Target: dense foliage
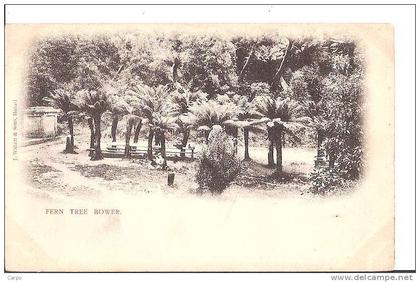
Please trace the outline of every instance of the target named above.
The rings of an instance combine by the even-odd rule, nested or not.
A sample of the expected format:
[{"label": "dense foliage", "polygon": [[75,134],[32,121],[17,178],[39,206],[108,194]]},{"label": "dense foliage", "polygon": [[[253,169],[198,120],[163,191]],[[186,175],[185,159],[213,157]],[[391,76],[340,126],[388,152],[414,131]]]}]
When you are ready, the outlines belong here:
[{"label": "dense foliage", "polygon": [[328,167],[322,167],[318,168],[315,168],[313,172],[312,172],[310,176],[311,186],[311,192],[318,194],[324,194],[339,187],[343,184],[343,180],[340,176],[336,169],[331,169]]},{"label": "dense foliage", "polygon": [[[312,178],[328,183],[328,171],[332,171],[342,179],[358,179],[363,171],[363,58],[355,42],[346,40],[299,38],[288,38],[268,33],[253,37],[212,34],[188,33],[126,33],[92,36],[72,36],[53,37],[36,42],[31,53],[28,75],[27,100],[28,106],[49,105],[60,108],[64,114],[75,111],[86,114],[91,131],[92,159],[101,159],[101,118],[104,113],[112,113],[112,141],[116,141],[116,129],[119,121],[126,120],[126,145],[128,158],[131,132],[134,132],[134,143],[138,142],[140,130],[147,128],[149,149],[148,156],[152,158],[152,141],[161,144],[164,156],[166,139],[176,134],[181,135],[179,145],[185,156],[185,150],[193,130],[208,143],[211,129],[216,125],[222,127],[233,143],[235,154],[239,138],[243,137],[245,148],[245,161],[253,158],[249,151],[250,133],[262,135],[269,144],[268,163],[282,173],[282,148],[287,144],[295,146],[304,145],[318,147],[318,157],[326,157],[328,170],[314,170]],[[69,131],[73,132],[73,121],[68,113]],[[278,157],[274,161],[275,149]]]},{"label": "dense foliage", "polygon": [[220,125],[215,125],[210,132],[208,146],[205,147],[200,157],[196,178],[200,191],[204,191],[208,190],[213,193],[222,193],[234,179],[240,171],[240,162],[235,151],[233,139],[226,134]]}]

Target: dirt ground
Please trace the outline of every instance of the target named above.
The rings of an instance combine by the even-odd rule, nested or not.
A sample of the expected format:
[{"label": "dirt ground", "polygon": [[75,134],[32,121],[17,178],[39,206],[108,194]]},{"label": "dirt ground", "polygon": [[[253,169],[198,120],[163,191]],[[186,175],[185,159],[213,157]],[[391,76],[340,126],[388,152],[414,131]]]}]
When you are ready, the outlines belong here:
[{"label": "dirt ground", "polygon": [[[168,171],[152,168],[146,160],[138,159],[108,158],[98,161],[90,161],[88,154],[85,150],[88,146],[87,136],[76,136],[79,154],[66,154],[62,153],[64,145],[63,139],[51,142],[28,146],[21,149],[23,157],[27,165],[27,178],[28,184],[33,185],[35,189],[50,193],[78,197],[96,197],[107,191],[122,191],[130,194],[143,193],[153,193],[157,191],[162,191],[172,193],[193,193],[197,186],[194,180],[196,171],[197,161],[189,159],[176,161],[168,160],[169,171],[175,172],[175,182],[173,186],[167,186]],[[270,196],[300,196],[309,192],[309,175],[313,166],[313,157],[316,153],[315,149],[301,148],[284,148],[284,169],[290,178],[286,181],[272,176],[274,169],[267,167],[267,148],[257,147],[250,147],[251,161],[243,162],[241,173],[224,193],[226,197],[239,193],[245,194],[249,197]],[[242,159],[243,147],[239,146],[238,150]],[[104,141],[103,150],[108,145]],[[146,146],[146,142],[142,141],[142,145]]]},{"label": "dirt ground", "polygon": [[[251,148],[250,154],[254,161],[245,164],[241,174],[222,195],[198,194],[190,191],[195,189],[195,162],[170,161],[168,165],[176,174],[174,187],[167,186],[167,171],[149,169],[140,160],[108,159],[91,162],[85,150],[88,146],[87,138],[76,136],[77,154],[63,154],[64,144],[63,139],[52,142],[19,148],[19,163],[27,168],[21,178],[6,183],[7,250],[6,269],[11,270],[111,271],[196,270],[303,270],[386,269],[391,267],[392,258],[383,256],[392,253],[393,241],[388,239],[376,240],[382,229],[392,230],[388,217],[383,217],[390,205],[382,203],[391,199],[372,199],[363,188],[347,195],[326,197],[316,196],[308,193],[308,175],[312,169],[314,149],[284,148],[284,170],[294,176],[290,181],[284,182],[271,178],[272,170],[265,166],[267,152],[265,148]],[[119,215],[94,215],[94,209],[118,209]],[[87,215],[70,215],[69,210],[76,208],[89,210]],[[47,215],[45,209],[64,209],[64,215]]]}]

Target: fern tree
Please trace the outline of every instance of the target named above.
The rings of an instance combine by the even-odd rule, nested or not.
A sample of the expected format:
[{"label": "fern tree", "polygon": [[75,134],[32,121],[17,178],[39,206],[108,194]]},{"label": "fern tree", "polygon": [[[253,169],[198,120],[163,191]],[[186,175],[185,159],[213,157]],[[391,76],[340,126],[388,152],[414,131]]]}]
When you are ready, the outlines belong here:
[{"label": "fern tree", "polygon": [[213,100],[209,100],[193,106],[191,108],[191,122],[194,127],[200,130],[205,132],[206,143],[208,143],[209,134],[211,130],[214,125],[220,125],[227,132],[231,131],[234,125],[233,121],[237,116],[239,111],[239,107],[232,102],[228,102],[222,103],[219,101]]},{"label": "fern tree", "polygon": [[116,142],[117,140],[117,129],[119,121],[124,117],[130,114],[130,112],[129,107],[125,101],[121,100],[122,98],[118,96],[117,97],[111,96],[110,99],[110,107],[109,111],[111,115],[112,119],[111,128],[111,134],[112,142]]},{"label": "fern tree", "polygon": [[244,148],[244,160],[251,160],[249,153],[249,135],[251,132],[258,133],[265,132],[261,125],[264,121],[259,120],[255,114],[254,108],[253,104],[247,96],[234,95],[232,98],[232,102],[238,106],[237,119],[233,120],[232,125],[243,130]]},{"label": "fern tree", "polygon": [[130,92],[135,99],[132,104],[135,110],[136,115],[137,115],[144,119],[149,128],[148,143],[148,158],[153,159],[153,138],[155,138],[156,143],[160,144],[162,157],[166,158],[166,134],[179,128],[175,122],[175,118],[169,116],[168,108],[166,103],[166,99],[169,94],[168,90],[165,86],[150,87],[146,85],[140,85],[133,88]]},{"label": "fern tree", "polygon": [[191,110],[194,105],[198,105],[202,102],[207,101],[206,94],[200,91],[192,92],[182,88],[178,88],[173,92],[169,98],[169,115],[176,118],[176,123],[178,126],[179,130],[182,134],[181,147],[181,157],[185,157],[185,147],[187,146],[189,138],[192,125],[192,115]]},{"label": "fern tree", "polygon": [[[125,118],[126,122],[125,141],[125,148],[124,157],[128,158],[131,156],[130,149],[130,142],[133,130],[134,132],[134,137],[133,139],[134,143],[138,143],[139,134],[142,127],[142,123],[143,121],[140,116],[140,112],[138,108],[139,99],[137,94],[130,90],[121,95],[115,95],[111,96],[111,113],[113,117],[113,122],[111,130],[112,132],[113,142],[115,142],[116,127],[120,118]],[[115,116],[117,120],[115,123]]]},{"label": "fern tree", "polygon": [[126,118],[125,144],[125,150],[124,157],[130,158],[130,141],[133,129],[135,129],[134,143],[138,143],[138,136],[141,129],[142,121],[140,117],[134,113],[134,108],[129,104],[132,99],[129,95],[110,95],[110,113],[112,117],[112,121],[111,132],[112,142],[116,142],[116,134],[118,123],[122,118]]},{"label": "fern tree", "polygon": [[317,155],[318,157],[322,157],[325,155],[322,149],[322,144],[324,140],[325,136],[325,128],[326,124],[325,120],[322,115],[323,107],[321,102],[307,101],[303,102],[303,103],[305,115],[310,118],[311,122],[310,124],[316,131],[317,151]]},{"label": "fern tree", "polygon": [[103,156],[101,148],[101,123],[102,115],[106,112],[110,110],[111,106],[111,100],[109,96],[106,92],[100,90],[98,91],[93,90],[91,91],[83,90],[77,93],[76,102],[81,111],[85,112],[88,116],[92,118],[93,122],[95,141],[94,148],[93,152],[91,156],[91,160],[98,160],[103,159]]},{"label": "fern tree", "polygon": [[125,100],[125,91],[127,87],[126,85],[119,81],[111,80],[103,85],[102,89],[106,92],[106,94],[109,98],[109,113],[111,116],[112,121],[111,126],[111,134],[112,142],[117,142],[117,129],[119,121],[126,115],[129,114],[129,106]]},{"label": "fern tree", "polygon": [[262,118],[260,120],[266,122],[268,135],[268,139],[270,140],[269,154],[268,155],[269,159],[268,161],[269,165],[274,165],[274,146],[277,152],[276,165],[276,173],[282,173],[283,169],[282,164],[282,150],[283,144],[282,140],[285,132],[297,140],[299,138],[292,132],[296,129],[303,126],[303,124],[308,123],[308,117],[303,116],[301,108],[298,103],[288,98],[284,99],[280,98],[274,98],[270,96],[262,96],[255,99],[255,113]]},{"label": "fern tree", "polygon": [[62,114],[59,119],[67,120],[70,137],[70,143],[66,145],[65,153],[75,153],[74,148],[75,148],[74,143],[74,124],[73,119],[77,112],[78,108],[75,103],[74,97],[71,94],[69,90],[65,89],[58,89],[54,91],[48,96],[43,99],[43,100],[52,107],[60,109]]},{"label": "fern tree", "polygon": [[[323,156],[323,150],[321,150],[321,146],[324,140],[325,130],[324,120],[322,114],[324,107],[322,103],[323,93],[323,77],[321,74],[321,67],[314,64],[309,66],[306,65],[293,73],[290,82],[291,91],[294,99],[300,102],[304,109],[306,117],[307,115],[311,120],[311,126],[316,130],[317,153],[318,157]],[[311,45],[304,50],[307,50]],[[311,51],[315,52],[317,49]]]}]

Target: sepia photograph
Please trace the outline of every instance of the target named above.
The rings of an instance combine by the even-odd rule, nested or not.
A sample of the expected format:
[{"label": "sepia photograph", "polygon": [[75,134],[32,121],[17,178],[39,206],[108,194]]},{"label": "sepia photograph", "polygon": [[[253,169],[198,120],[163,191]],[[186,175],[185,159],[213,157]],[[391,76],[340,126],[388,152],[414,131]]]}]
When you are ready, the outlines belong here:
[{"label": "sepia photograph", "polygon": [[389,271],[394,269],[394,135],[393,26],[386,24],[238,24],[29,25],[10,24],[6,26],[6,119],[14,126],[6,130],[6,141],[5,244],[5,268],[9,271],[365,271]]}]

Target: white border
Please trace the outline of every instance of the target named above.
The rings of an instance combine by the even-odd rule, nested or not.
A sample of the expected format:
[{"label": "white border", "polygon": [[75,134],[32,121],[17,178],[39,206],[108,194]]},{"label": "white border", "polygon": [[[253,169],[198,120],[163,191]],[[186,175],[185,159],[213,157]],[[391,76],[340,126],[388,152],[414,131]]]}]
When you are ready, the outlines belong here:
[{"label": "white border", "polygon": [[[414,55],[414,6],[278,6],[271,5],[263,6],[95,6],[7,6],[6,13],[7,23],[330,23],[393,23],[395,31],[395,78],[396,92],[395,101],[396,117],[395,121],[396,127],[396,150],[395,154],[396,166],[395,172],[396,180],[396,269],[406,270],[415,268],[414,261],[414,198],[414,178],[415,174],[414,163],[415,157],[414,153],[415,95],[414,83],[415,79],[414,68],[415,64]],[[32,281],[56,281],[57,275],[30,275]],[[133,276],[124,275],[124,280],[133,281]],[[179,279],[189,279],[192,275],[181,275]],[[4,124],[3,114],[0,118],[2,128]],[[265,278],[276,278],[268,274]],[[0,108],[4,107],[2,98]],[[297,276],[287,275],[289,279]],[[92,274],[88,277],[100,277]],[[2,138],[0,146],[4,146]],[[328,279],[329,275],[322,275]]]}]

